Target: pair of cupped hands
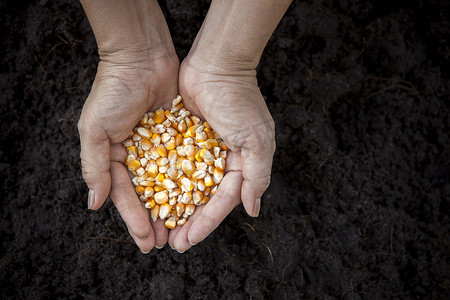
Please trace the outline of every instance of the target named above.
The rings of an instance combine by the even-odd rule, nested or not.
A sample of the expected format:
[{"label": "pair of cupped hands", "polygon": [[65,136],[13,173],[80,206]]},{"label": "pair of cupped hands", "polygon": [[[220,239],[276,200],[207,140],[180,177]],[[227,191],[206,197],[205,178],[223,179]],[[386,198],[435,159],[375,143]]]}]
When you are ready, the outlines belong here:
[{"label": "pair of cupped hands", "polygon": [[[259,214],[262,195],[269,185],[273,153],[275,149],[274,134],[274,124],[257,84],[255,69],[246,67],[244,62],[226,57],[209,58],[197,47],[193,47],[181,65],[172,45],[168,47],[143,45],[139,47],[116,47],[112,50],[101,49],[99,44],[100,61],[94,83],[82,111],[78,126],[81,142],[81,161],[83,176],[89,188],[88,209],[96,210],[101,207],[109,195],[126,224],[130,234],[142,252],[147,253],[154,247],[161,248],[168,242],[172,248],[181,253],[205,239],[241,201],[248,215],[255,217]],[[162,107],[167,109],[178,94],[182,95],[185,107],[195,115],[208,122],[223,139],[230,150],[228,154],[226,172],[217,192],[206,205],[199,206],[183,227],[178,226],[169,232],[161,219],[154,222],[136,194],[125,164],[126,151],[121,142],[125,140],[144,114]]]}]

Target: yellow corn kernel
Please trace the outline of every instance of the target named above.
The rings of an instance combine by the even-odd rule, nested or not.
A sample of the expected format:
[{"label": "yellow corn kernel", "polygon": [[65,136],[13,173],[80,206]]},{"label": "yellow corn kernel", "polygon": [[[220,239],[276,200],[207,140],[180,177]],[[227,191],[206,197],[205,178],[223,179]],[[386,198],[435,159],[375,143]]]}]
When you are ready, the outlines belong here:
[{"label": "yellow corn kernel", "polygon": [[167,119],[171,121],[171,122],[175,122],[175,118],[171,112],[170,110],[166,110],[164,113]]},{"label": "yellow corn kernel", "polygon": [[214,163],[215,168],[223,171],[225,168],[225,159],[219,157],[219,158],[216,159]]},{"label": "yellow corn kernel", "polygon": [[181,193],[181,189],[179,188],[174,188],[170,194],[169,192],[169,196],[172,197],[176,197],[180,195]]},{"label": "yellow corn kernel", "polygon": [[156,180],[160,182],[162,182],[165,178],[164,174],[160,173],[155,177],[155,181]]},{"label": "yellow corn kernel", "polygon": [[146,139],[141,141],[141,146],[142,150],[146,151],[150,150],[153,146],[152,142],[150,142],[150,141]]},{"label": "yellow corn kernel", "polygon": [[138,156],[141,158],[143,158],[145,153],[144,154],[144,150],[141,150],[143,149],[139,147],[137,150],[138,150]]},{"label": "yellow corn kernel", "polygon": [[152,161],[150,163],[149,161],[147,168],[147,172],[150,177],[155,178],[158,174],[158,167],[156,163],[157,162]]},{"label": "yellow corn kernel", "polygon": [[142,127],[138,127],[137,129],[137,133],[143,138],[145,139],[149,139],[152,135],[152,132],[147,128]]},{"label": "yellow corn kernel", "polygon": [[155,146],[159,146],[161,142],[161,135],[157,133],[153,133],[152,138],[151,136],[151,140]]},{"label": "yellow corn kernel", "polygon": [[131,161],[136,159],[136,156],[132,155],[128,155],[126,159],[125,164],[126,165],[128,166]]},{"label": "yellow corn kernel", "polygon": [[194,125],[198,125],[201,124],[201,119],[195,116],[190,116],[190,118],[192,122]]},{"label": "yellow corn kernel", "polygon": [[177,222],[175,218],[173,217],[168,218],[165,222],[165,226],[169,229],[174,229],[177,224]]},{"label": "yellow corn kernel", "polygon": [[184,134],[184,136],[185,138],[190,137],[194,138],[196,135],[196,129],[200,126],[198,125],[193,125],[191,126],[190,126]]},{"label": "yellow corn kernel", "polygon": [[165,143],[165,148],[166,146],[167,150],[171,150],[175,149],[176,145],[175,139],[176,138],[172,137]]},{"label": "yellow corn kernel", "polygon": [[206,141],[210,142],[212,148],[217,147],[219,147],[219,144],[217,140],[213,138],[214,139],[209,139]]},{"label": "yellow corn kernel", "polygon": [[199,205],[202,205],[208,203],[210,199],[208,199],[210,198],[206,196],[204,197],[199,201]]},{"label": "yellow corn kernel", "polygon": [[220,150],[222,150],[218,147],[214,147],[213,150],[213,154],[216,159],[220,157]]},{"label": "yellow corn kernel", "polygon": [[126,139],[126,140],[122,142],[123,146],[126,148],[127,148],[134,145],[134,141],[131,139]]},{"label": "yellow corn kernel", "polygon": [[166,157],[167,155],[167,151],[164,145],[162,144],[160,144],[157,148],[157,150],[158,154],[162,157]]},{"label": "yellow corn kernel", "polygon": [[205,185],[203,180],[201,179],[197,181],[197,188],[198,190],[203,192],[205,189]]},{"label": "yellow corn kernel", "polygon": [[204,131],[200,131],[198,130],[197,129],[195,138],[197,142],[205,142],[207,139],[207,135]]},{"label": "yellow corn kernel", "polygon": [[164,187],[163,187],[160,185],[155,185],[154,188],[155,193],[156,192],[160,192],[165,190]]},{"label": "yellow corn kernel", "polygon": [[211,188],[210,187],[206,187],[204,192],[204,196],[209,196],[209,195],[211,192]]},{"label": "yellow corn kernel", "polygon": [[145,186],[144,195],[144,196],[148,198],[149,197],[150,197],[154,194],[154,190],[151,186],[147,186],[146,188]]},{"label": "yellow corn kernel", "polygon": [[174,106],[171,108],[171,112],[176,113],[181,110],[184,106],[184,104],[182,103],[178,103],[178,104]]},{"label": "yellow corn kernel", "polygon": [[192,178],[196,180],[203,179],[206,175],[206,171],[200,170],[198,170],[192,173]]},{"label": "yellow corn kernel", "polygon": [[195,171],[195,167],[194,163],[188,160],[183,160],[182,165],[181,163],[182,170],[187,176],[191,176],[194,171]]},{"label": "yellow corn kernel", "polygon": [[167,202],[168,200],[168,194],[166,190],[155,193],[154,198],[155,202],[158,204],[162,204]]},{"label": "yellow corn kernel", "polygon": [[188,217],[189,216],[193,214],[195,210],[196,206],[193,204],[188,204],[187,206],[186,204],[185,213]]},{"label": "yellow corn kernel", "polygon": [[[147,180],[145,180],[141,182],[141,185],[147,187],[153,187],[154,185],[154,181]],[[148,179],[152,179],[154,180],[154,178],[150,178]]]},{"label": "yellow corn kernel", "polygon": [[183,99],[181,95],[177,95],[176,97],[172,102],[172,107],[173,107],[179,104]]},{"label": "yellow corn kernel", "polygon": [[204,183],[206,187],[211,187],[214,183],[212,177],[208,174],[207,173],[204,179]]},{"label": "yellow corn kernel", "polygon": [[192,157],[196,154],[195,151],[195,146],[193,145],[185,145],[183,149],[186,156],[191,157]]},{"label": "yellow corn kernel", "polygon": [[181,120],[178,124],[178,127],[177,128],[180,133],[185,133],[187,129],[187,126],[185,120]]},{"label": "yellow corn kernel", "polygon": [[161,141],[162,143],[166,143],[170,138],[171,137],[169,133],[167,132],[165,132],[161,134]]},{"label": "yellow corn kernel", "polygon": [[175,162],[175,167],[177,170],[181,170],[182,168],[182,163],[184,159],[183,157],[178,157],[176,163]]},{"label": "yellow corn kernel", "polygon": [[156,161],[157,166],[161,167],[169,164],[169,161],[167,157],[159,157]]},{"label": "yellow corn kernel", "polygon": [[156,203],[154,199],[150,199],[145,202],[145,206],[147,209],[151,209],[155,207]]},{"label": "yellow corn kernel", "polygon": [[153,117],[154,122],[158,124],[160,124],[166,120],[165,111],[161,108],[156,111]]},{"label": "yellow corn kernel", "polygon": [[195,205],[199,205],[198,204],[203,197],[203,193],[200,191],[196,191],[194,192],[193,193],[193,200]]},{"label": "yellow corn kernel", "polygon": [[213,195],[216,194],[218,188],[217,184],[216,186],[214,186],[212,190],[211,191],[211,192]]},{"label": "yellow corn kernel", "polygon": [[154,222],[156,222],[157,219],[159,214],[160,207],[159,205],[155,205],[152,209],[151,207],[151,216]]},{"label": "yellow corn kernel", "polygon": [[137,185],[135,189],[137,194],[140,195],[142,195],[144,193],[145,189],[145,187],[141,185]]},{"label": "yellow corn kernel", "polygon": [[131,171],[135,171],[141,167],[141,165],[139,161],[134,159],[135,160],[131,160],[128,164],[128,169]]},{"label": "yellow corn kernel", "polygon": [[168,177],[168,178],[173,179],[177,179],[178,175],[178,173],[176,169],[172,167],[169,167],[169,168],[166,173]]},{"label": "yellow corn kernel", "polygon": [[130,146],[126,148],[128,155],[134,155],[136,158],[138,155],[136,146]]},{"label": "yellow corn kernel", "polygon": [[183,136],[181,134],[177,134],[175,137],[175,147],[177,147],[182,144],[183,140]]},{"label": "yellow corn kernel", "polygon": [[186,223],[187,219],[185,218],[181,219],[180,218],[177,222],[178,227],[179,226],[182,226]]},{"label": "yellow corn kernel", "polygon": [[[164,203],[160,205],[159,212],[159,217],[162,219],[166,219],[170,214],[172,210],[171,206],[167,203]],[[156,202],[156,199],[155,200]]]},{"label": "yellow corn kernel", "polygon": [[174,183],[171,179],[167,179],[167,178],[162,181],[162,186],[168,190],[171,190],[177,187],[176,183]]},{"label": "yellow corn kernel", "polygon": [[171,122],[169,119],[167,119],[161,124],[168,129],[169,128],[170,128],[172,123]]},{"label": "yellow corn kernel", "polygon": [[177,203],[176,206],[176,214],[179,218],[182,215],[185,209],[185,204],[181,203]]},{"label": "yellow corn kernel", "polygon": [[148,122],[148,114],[144,114],[144,115],[139,122],[141,125],[146,125]]},{"label": "yellow corn kernel", "polygon": [[197,152],[195,155],[195,160],[198,162],[202,162],[203,160],[201,156],[201,150],[204,150],[202,149],[198,151]]},{"label": "yellow corn kernel", "polygon": [[182,190],[186,190],[184,191],[188,192],[192,191],[194,186],[193,185],[190,179],[188,178],[183,178],[181,181],[181,186]]},{"label": "yellow corn kernel", "polygon": [[174,149],[173,149],[168,152],[168,156],[167,156],[170,163],[175,163],[178,157],[178,154],[176,150]]},{"label": "yellow corn kernel", "polygon": [[220,142],[220,146],[222,150],[226,151],[230,149],[226,146],[225,142],[221,141],[223,142]]},{"label": "yellow corn kernel", "polygon": [[206,121],[204,121],[202,125],[206,128],[211,129],[211,128],[210,124]]},{"label": "yellow corn kernel", "polygon": [[186,124],[187,128],[188,128],[194,125],[191,120],[190,118],[186,117],[184,120]]},{"label": "yellow corn kernel", "polygon": [[181,202],[181,203],[185,204],[189,204],[191,201],[193,197],[192,193],[188,192],[186,192],[182,195]]}]

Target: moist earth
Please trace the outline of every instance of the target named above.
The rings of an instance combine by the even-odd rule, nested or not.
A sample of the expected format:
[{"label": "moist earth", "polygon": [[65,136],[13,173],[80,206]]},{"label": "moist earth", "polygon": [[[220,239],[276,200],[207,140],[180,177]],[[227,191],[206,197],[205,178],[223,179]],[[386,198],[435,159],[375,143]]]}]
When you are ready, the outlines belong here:
[{"label": "moist earth", "polygon": [[[143,255],[134,244],[110,199],[97,213],[87,210],[87,188],[82,179],[79,157],[80,146],[76,126],[84,101],[90,90],[99,60],[94,36],[78,1],[39,1],[1,1],[0,93],[0,172],[2,179],[0,214],[0,294],[3,299],[162,299],[299,299],[445,299],[450,293],[450,272],[449,89],[450,46],[449,1],[294,1],[269,42],[257,70],[259,85],[275,121],[277,149],[274,157],[271,184],[263,197],[260,218],[250,218],[239,205],[206,240],[181,255],[167,247]],[[185,57],[209,7],[209,1],[167,1],[159,1],[167,19],[180,60]]]}]

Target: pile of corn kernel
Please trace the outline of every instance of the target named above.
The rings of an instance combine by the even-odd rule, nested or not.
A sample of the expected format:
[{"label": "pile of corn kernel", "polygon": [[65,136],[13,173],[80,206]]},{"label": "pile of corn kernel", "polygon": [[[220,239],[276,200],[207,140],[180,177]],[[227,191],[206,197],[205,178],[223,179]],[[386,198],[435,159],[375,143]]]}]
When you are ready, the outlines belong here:
[{"label": "pile of corn kernel", "polygon": [[131,133],[129,138],[123,142],[128,154],[125,162],[130,172],[135,176],[132,180],[140,200],[145,202],[145,207],[151,210],[151,216],[154,222],[159,218],[165,220],[165,226],[170,229],[184,225],[189,217],[193,214],[197,206],[207,203],[211,195],[216,193],[219,184],[223,178],[228,148],[216,132],[212,129],[208,123],[193,115],[185,108],[182,102],[182,97],[179,95],[173,100],[171,110],[160,109],[154,112],[149,112],[145,114]]}]

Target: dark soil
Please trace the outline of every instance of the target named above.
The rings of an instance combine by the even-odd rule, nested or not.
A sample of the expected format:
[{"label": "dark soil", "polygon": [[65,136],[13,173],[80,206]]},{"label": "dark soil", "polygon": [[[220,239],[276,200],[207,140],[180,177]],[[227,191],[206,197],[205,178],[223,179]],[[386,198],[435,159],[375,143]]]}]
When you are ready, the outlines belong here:
[{"label": "dark soil", "polygon": [[[0,298],[5,299],[97,299],[182,298],[283,299],[311,298],[330,299],[445,299],[450,293],[450,143],[449,138],[450,46],[449,1],[298,1],[291,6],[267,46],[258,70],[259,83],[276,123],[277,149],[274,160],[272,184],[263,198],[261,217],[253,219],[239,206],[208,239],[181,255],[167,247],[143,256],[134,244],[111,201],[97,212],[87,211],[87,190],[80,172],[77,120],[95,74],[98,58],[95,40],[80,4],[76,1],[40,1],[1,1],[0,88],[0,170],[2,179],[0,215]],[[208,8],[208,1],[168,1],[161,3],[181,59],[186,55]]]}]

